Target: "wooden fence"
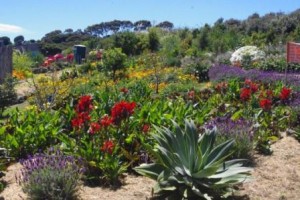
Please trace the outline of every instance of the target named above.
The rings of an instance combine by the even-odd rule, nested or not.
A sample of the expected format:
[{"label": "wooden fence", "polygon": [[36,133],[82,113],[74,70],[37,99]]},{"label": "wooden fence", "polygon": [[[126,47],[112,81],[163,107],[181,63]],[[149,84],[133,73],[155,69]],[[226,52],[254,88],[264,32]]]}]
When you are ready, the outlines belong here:
[{"label": "wooden fence", "polygon": [[0,46],[0,83],[3,83],[4,80],[7,75],[12,75],[12,69],[13,71],[12,62],[12,46],[10,45],[6,46]]}]

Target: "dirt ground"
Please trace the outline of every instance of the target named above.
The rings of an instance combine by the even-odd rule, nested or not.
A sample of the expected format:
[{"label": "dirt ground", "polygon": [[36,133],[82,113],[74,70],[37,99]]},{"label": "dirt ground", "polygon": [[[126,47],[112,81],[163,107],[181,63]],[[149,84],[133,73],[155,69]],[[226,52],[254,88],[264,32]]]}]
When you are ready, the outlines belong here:
[{"label": "dirt ground", "polygon": [[[242,199],[261,200],[300,200],[300,143],[291,137],[285,137],[272,145],[273,154],[270,156],[255,155],[255,161],[256,165],[252,173],[253,177],[252,181],[244,184],[240,191],[236,192],[238,196],[247,196]],[[83,186],[80,191],[80,197],[84,200],[94,200],[98,199],[107,200],[145,200],[151,196],[151,189],[154,185],[155,182],[147,178],[139,176],[127,175],[125,179],[125,184],[120,189],[114,190],[106,189],[108,188],[94,187],[94,188]],[[4,178],[8,183],[8,185],[4,191],[0,194],[6,200],[21,200],[27,198],[15,180],[15,174],[20,168],[20,164],[15,164],[9,167]]]}]

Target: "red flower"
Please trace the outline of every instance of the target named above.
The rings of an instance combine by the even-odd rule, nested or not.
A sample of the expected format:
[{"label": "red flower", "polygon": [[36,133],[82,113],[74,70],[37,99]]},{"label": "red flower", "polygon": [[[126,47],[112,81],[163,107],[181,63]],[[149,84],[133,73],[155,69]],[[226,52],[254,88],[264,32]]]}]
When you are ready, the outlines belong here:
[{"label": "red flower", "polygon": [[90,125],[89,132],[92,136],[93,135],[101,129],[101,128],[100,124],[96,123],[97,122],[92,122]]},{"label": "red flower", "polygon": [[145,133],[149,132],[150,128],[150,125],[148,124],[144,124],[142,128],[142,132]]},{"label": "red flower", "polygon": [[75,118],[71,120],[72,127],[76,129],[78,128],[82,128],[82,127],[85,123],[86,122],[90,121],[90,117],[89,113],[85,112],[81,112],[83,113],[78,113],[76,117]]},{"label": "red flower", "polygon": [[93,107],[92,102],[92,97],[88,95],[80,97],[79,101],[76,108],[76,112],[79,113],[83,112],[87,112],[91,111]]},{"label": "red flower", "polygon": [[80,118],[75,118],[71,120],[71,124],[74,129],[80,129],[84,123],[84,121]]},{"label": "red flower", "polygon": [[251,90],[248,88],[243,88],[241,89],[240,98],[244,101],[248,101],[250,99],[251,95]]},{"label": "red flower", "polygon": [[106,140],[108,141],[105,141],[100,149],[102,152],[112,154],[113,150],[115,145],[114,144],[111,140]]},{"label": "red flower", "polygon": [[100,120],[100,124],[104,127],[106,127],[110,126],[113,121],[112,118],[111,118],[107,115],[103,116]]},{"label": "red flower", "polygon": [[263,99],[259,101],[261,102],[259,103],[261,108],[264,110],[270,110],[272,105],[272,104],[271,100],[267,99]]},{"label": "red flower", "polygon": [[195,91],[193,90],[192,90],[188,92],[188,97],[189,99],[193,99],[195,95]]},{"label": "red flower", "polygon": [[129,93],[128,92],[128,89],[124,87],[119,90],[125,94]]},{"label": "red flower", "polygon": [[112,107],[111,114],[114,125],[115,123],[116,125],[120,124],[121,120],[125,119],[129,117],[134,113],[134,109],[136,105],[135,101],[130,103],[125,101],[122,101],[117,103]]},{"label": "red flower", "polygon": [[288,99],[290,95],[292,90],[289,88],[283,87],[280,93],[279,98],[282,100],[288,100]]},{"label": "red flower", "polygon": [[258,85],[255,83],[251,83],[250,86],[251,92],[254,93],[258,90]]}]

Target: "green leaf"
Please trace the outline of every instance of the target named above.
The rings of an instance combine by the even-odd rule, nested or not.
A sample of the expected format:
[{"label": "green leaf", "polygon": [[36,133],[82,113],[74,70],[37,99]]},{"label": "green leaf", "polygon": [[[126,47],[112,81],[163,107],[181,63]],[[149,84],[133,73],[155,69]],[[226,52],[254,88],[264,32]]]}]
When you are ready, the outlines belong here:
[{"label": "green leaf", "polygon": [[165,168],[161,165],[154,163],[150,164],[143,164],[139,166],[134,168],[135,171],[140,174],[148,177],[152,179],[157,180],[158,177],[164,169]]}]

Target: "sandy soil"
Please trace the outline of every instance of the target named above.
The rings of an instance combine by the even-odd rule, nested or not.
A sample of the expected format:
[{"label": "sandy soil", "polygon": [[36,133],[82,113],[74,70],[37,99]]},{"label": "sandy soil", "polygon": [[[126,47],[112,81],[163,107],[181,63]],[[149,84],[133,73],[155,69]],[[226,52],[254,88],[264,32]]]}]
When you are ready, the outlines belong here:
[{"label": "sandy soil", "polygon": [[241,189],[241,194],[248,194],[249,199],[258,200],[300,200],[300,143],[292,137],[285,137],[272,145],[273,153],[271,156],[256,155],[255,159],[256,165],[252,174],[254,179],[253,182],[245,183],[242,190]]},{"label": "sandy soil", "polygon": [[[242,199],[265,200],[300,200],[300,143],[291,137],[285,137],[272,145],[273,153],[271,156],[256,155],[255,160],[256,164],[253,173],[253,182],[245,183],[237,195],[240,196],[246,195],[246,197]],[[84,200],[94,200],[99,199],[108,200],[142,200],[148,199],[151,195],[151,189],[154,185],[154,181],[144,177],[139,176],[127,175],[125,179],[125,183],[119,190],[111,190],[106,188],[94,187],[94,188],[83,186],[80,192],[80,197]],[[20,168],[20,164],[14,164],[9,167],[4,178],[8,183],[8,185],[4,191],[0,194],[6,200],[21,200],[27,198],[15,180],[15,174]]]}]

